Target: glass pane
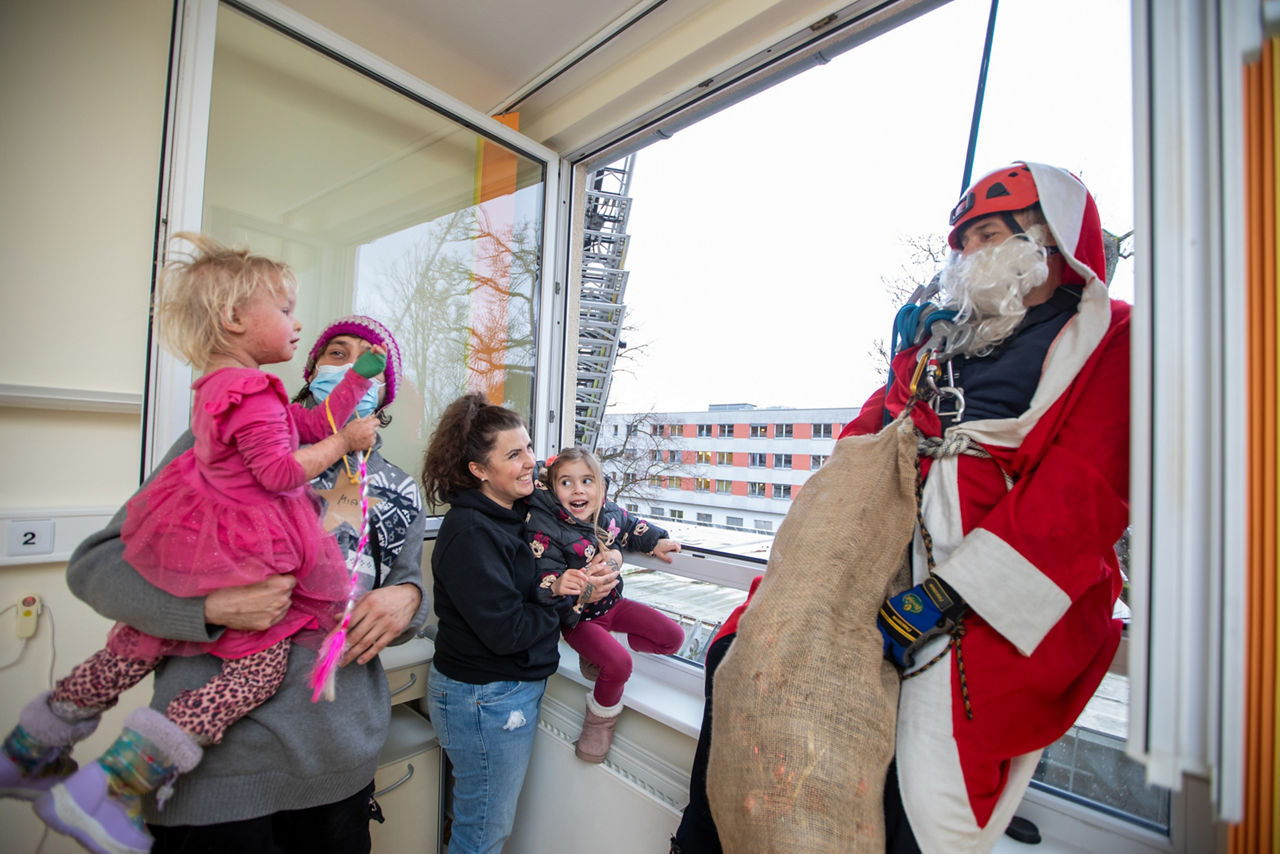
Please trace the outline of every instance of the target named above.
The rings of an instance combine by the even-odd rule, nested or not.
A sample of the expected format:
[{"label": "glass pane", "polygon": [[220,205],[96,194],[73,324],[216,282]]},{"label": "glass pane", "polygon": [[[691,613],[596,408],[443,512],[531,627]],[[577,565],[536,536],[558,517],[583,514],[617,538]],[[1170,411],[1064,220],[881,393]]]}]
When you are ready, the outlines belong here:
[{"label": "glass pane", "polygon": [[1170,832],[1170,792],[1166,789],[1146,784],[1144,766],[1125,755],[1128,705],[1128,682],[1126,677],[1116,674],[1108,674],[1076,723],[1065,736],[1045,749],[1034,775],[1033,786],[1052,791],[1165,834]]},{"label": "glass pane", "polygon": [[316,335],[332,319],[355,312],[371,315],[391,328],[401,346],[403,365],[391,426],[383,431],[385,455],[412,472],[443,406],[466,390],[476,390],[529,416],[532,410],[536,292],[539,284],[544,182],[543,165],[225,5],[219,11],[205,184],[203,229],[221,240],[285,259],[297,273],[303,344],[292,363],[270,366],[292,391],[302,387],[302,366]]},{"label": "glass pane", "polygon": [[625,584],[625,596],[654,608],[678,623],[685,632],[685,643],[672,657],[700,666],[704,665],[707,649],[723,622],[735,608],[747,600],[746,591],[706,582],[692,580],[666,572],[625,564],[622,573]]}]

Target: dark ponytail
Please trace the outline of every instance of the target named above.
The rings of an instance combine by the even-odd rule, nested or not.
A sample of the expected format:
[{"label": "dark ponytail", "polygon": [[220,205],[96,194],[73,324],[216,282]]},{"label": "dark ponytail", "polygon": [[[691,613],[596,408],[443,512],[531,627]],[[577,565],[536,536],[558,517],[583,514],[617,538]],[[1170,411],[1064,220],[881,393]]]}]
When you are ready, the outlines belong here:
[{"label": "dark ponytail", "polygon": [[479,482],[469,469],[469,462],[485,464],[500,432],[507,430],[526,427],[524,420],[514,411],[488,403],[483,394],[471,393],[457,399],[446,408],[437,424],[424,456],[422,481],[426,498],[433,508],[449,502],[451,496],[463,490],[478,488]]}]

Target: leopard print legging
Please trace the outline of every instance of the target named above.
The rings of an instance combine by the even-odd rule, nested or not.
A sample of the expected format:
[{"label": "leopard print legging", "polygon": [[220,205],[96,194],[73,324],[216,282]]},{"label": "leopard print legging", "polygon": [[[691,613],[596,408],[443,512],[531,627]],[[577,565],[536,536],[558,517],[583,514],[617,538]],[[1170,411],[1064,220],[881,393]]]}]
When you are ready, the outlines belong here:
[{"label": "leopard print legging", "polygon": [[[202,745],[219,743],[231,725],[272,696],[279,686],[286,672],[291,640],[285,639],[273,646],[243,658],[223,660],[221,670],[200,688],[182,691],[166,707],[165,716],[191,735]],[[50,708],[60,716],[77,720],[94,716],[115,705],[120,695],[154,670],[162,658],[145,659],[131,658],[104,648],[73,669],[67,677],[57,682],[49,701]]]}]

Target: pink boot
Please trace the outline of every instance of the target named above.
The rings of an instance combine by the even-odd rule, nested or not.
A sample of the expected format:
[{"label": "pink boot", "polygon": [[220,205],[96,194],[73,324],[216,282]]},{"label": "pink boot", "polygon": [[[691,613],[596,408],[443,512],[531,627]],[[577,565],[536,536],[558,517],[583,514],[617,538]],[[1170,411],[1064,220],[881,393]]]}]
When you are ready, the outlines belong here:
[{"label": "pink boot", "polygon": [[575,747],[575,755],[586,762],[599,763],[605,759],[609,751],[618,717],[623,707],[621,702],[609,707],[599,705],[593,695],[589,693],[586,699],[586,709],[582,731]]},{"label": "pink boot", "polygon": [[97,727],[100,718],[96,714],[77,721],[68,721],[54,714],[47,705],[50,692],[45,692],[28,703],[22,710],[19,723],[5,739],[0,756],[0,796],[32,800],[77,770],[77,765],[69,756],[73,744],[89,736]]},{"label": "pink boot", "polygon": [[72,837],[93,854],[145,854],[151,850],[152,839],[143,822],[141,812],[141,797],[159,787],[161,801],[177,775],[192,770],[202,757],[202,750],[193,737],[159,713],[149,708],[139,708],[127,716],[122,734],[102,756],[37,798],[34,805],[37,815],[52,829]]}]

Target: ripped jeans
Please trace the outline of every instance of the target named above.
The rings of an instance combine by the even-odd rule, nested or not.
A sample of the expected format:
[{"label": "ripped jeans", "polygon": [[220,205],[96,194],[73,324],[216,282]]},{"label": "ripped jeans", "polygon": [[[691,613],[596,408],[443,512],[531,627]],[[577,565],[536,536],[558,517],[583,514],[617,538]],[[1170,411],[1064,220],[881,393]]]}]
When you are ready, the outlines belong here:
[{"label": "ripped jeans", "polygon": [[517,803],[533,747],[546,681],[502,681],[480,684],[463,683],[443,675],[433,665],[430,669],[427,696],[431,723],[453,767],[453,820],[449,854],[498,854],[512,832]]}]

